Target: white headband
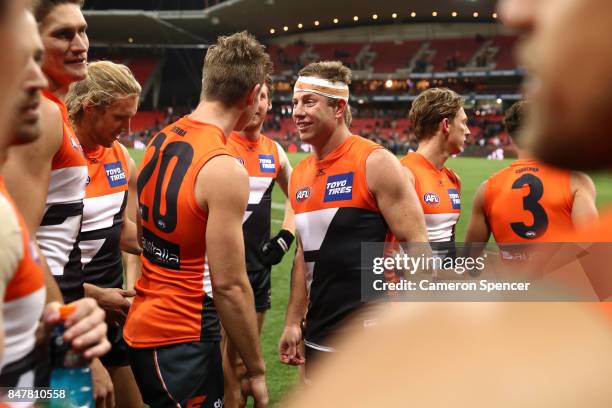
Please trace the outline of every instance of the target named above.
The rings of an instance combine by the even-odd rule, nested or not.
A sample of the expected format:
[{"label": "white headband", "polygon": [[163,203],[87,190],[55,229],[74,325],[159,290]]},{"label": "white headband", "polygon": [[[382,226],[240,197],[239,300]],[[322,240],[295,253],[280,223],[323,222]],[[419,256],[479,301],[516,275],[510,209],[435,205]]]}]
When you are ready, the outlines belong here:
[{"label": "white headband", "polygon": [[294,92],[310,92],[334,99],[340,99],[345,100],[348,104],[349,94],[349,89],[348,85],[342,82],[336,82],[316,77],[304,76],[300,76],[297,80],[294,87]]}]

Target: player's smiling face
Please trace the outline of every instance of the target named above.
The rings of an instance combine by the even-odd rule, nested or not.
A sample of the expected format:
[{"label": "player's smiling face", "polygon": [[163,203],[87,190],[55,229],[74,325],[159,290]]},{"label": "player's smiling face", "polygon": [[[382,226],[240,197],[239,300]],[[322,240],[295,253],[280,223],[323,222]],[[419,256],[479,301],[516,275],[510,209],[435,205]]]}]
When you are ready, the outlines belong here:
[{"label": "player's smiling face", "polygon": [[295,92],[293,96],[293,112],[292,114],[293,120],[297,127],[301,140],[306,143],[315,143],[320,139],[325,139],[333,133],[337,125],[336,112],[336,107],[329,104],[329,98],[314,93],[306,92]]},{"label": "player's smiling face", "polygon": [[118,139],[120,135],[126,135],[129,131],[131,118],[136,114],[138,106],[138,96],[128,96],[126,97],[118,98],[109,106],[105,108],[98,108],[94,107],[87,109],[85,115],[88,115],[91,122],[93,143],[99,145],[106,147],[111,147],[114,141]]},{"label": "player's smiling face", "polygon": [[43,68],[44,72],[57,87],[64,87],[73,82],[84,79],[87,73],[87,54],[89,46],[89,42],[86,32],[87,25],[79,7],[74,4],[62,4],[54,8],[39,24],[41,35],[45,49]]},{"label": "player's smiling face", "polygon": [[612,2],[605,0],[502,0],[499,5],[500,15],[507,26],[524,31],[527,36],[519,48],[519,59],[527,67],[530,74],[525,85],[526,97],[532,102],[525,129],[525,143],[538,157],[552,164],[580,169],[610,167],[610,157],[612,153],[612,139],[609,134],[609,118],[612,111],[612,55],[609,51],[612,32]]}]

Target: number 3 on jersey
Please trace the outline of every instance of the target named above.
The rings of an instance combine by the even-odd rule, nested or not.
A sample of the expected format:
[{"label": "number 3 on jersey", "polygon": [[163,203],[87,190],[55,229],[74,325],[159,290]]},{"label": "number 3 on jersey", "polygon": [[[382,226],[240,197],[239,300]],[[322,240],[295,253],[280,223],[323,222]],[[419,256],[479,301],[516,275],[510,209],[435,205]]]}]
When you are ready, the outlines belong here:
[{"label": "number 3 on jersey", "polygon": [[[162,153],[161,148],[167,137],[164,133],[159,133],[151,143],[154,152],[151,158],[142,169],[137,181],[140,216],[144,221],[148,221],[150,216],[150,208],[142,202],[141,198],[143,190],[154,174],[161,156],[161,162],[158,168],[153,199],[152,217],[153,223],[158,230],[165,233],[171,233],[177,226],[177,203],[180,186],[193,159],[194,152],[192,146],[188,143],[180,141],[169,142]],[[165,204],[165,213],[161,214],[162,203]],[[172,169],[168,178],[166,174],[170,168]],[[162,202],[162,192],[164,194]]]},{"label": "number 3 on jersey", "polygon": [[533,224],[529,226],[522,222],[514,222],[510,224],[513,231],[519,236],[525,239],[535,239],[540,237],[545,233],[548,228],[548,217],[545,210],[538,201],[543,197],[544,187],[541,180],[533,174],[526,173],[512,183],[512,189],[519,189],[526,185],[529,187],[529,194],[523,197],[523,209],[531,213],[533,217]]}]

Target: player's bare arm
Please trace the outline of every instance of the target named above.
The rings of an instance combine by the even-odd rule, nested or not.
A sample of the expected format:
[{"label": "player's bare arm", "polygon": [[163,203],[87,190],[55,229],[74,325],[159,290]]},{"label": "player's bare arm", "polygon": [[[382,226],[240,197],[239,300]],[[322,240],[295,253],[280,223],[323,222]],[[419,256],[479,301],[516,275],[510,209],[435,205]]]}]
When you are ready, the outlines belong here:
[{"label": "player's bare arm", "polygon": [[263,380],[265,375],[265,366],[259,345],[257,323],[253,295],[246,272],[242,226],[242,219],[248,200],[249,191],[248,176],[245,170],[230,156],[222,155],[212,159],[202,168],[196,180],[195,191],[196,199],[201,208],[208,212],[206,235],[207,254],[213,288],[215,304],[226,332],[245,363],[250,377]]},{"label": "player's bare arm", "polygon": [[571,175],[570,181],[571,185],[571,189],[574,198],[571,215],[573,224],[576,228],[591,226],[591,227],[598,222],[598,213],[596,205],[596,188],[591,178],[585,173],[574,171]]},{"label": "player's bare arm", "polygon": [[[129,161],[130,177],[128,181],[128,200],[124,215],[124,221],[131,220],[134,224],[136,231],[136,238],[139,248],[141,241],[138,232],[138,217],[137,178],[138,172],[134,161],[130,156]],[[141,272],[141,265],[139,256],[128,253],[124,253],[124,257],[126,273],[126,289],[132,290],[136,281],[139,277]]]},{"label": "player's bare arm", "polygon": [[[485,213],[485,195],[487,187],[487,180],[481,184],[476,192],[472,207],[472,212],[464,241],[467,245],[467,249],[470,251],[469,256],[473,257],[477,257],[481,254],[484,247],[489,240],[491,232]],[[481,245],[476,245],[480,243]]]},{"label": "player's bare arm", "polygon": [[[280,164],[280,170],[277,179],[278,184],[286,197],[288,197],[289,183],[292,171],[292,167],[287,155],[280,145],[277,144]],[[295,230],[294,213],[288,199],[285,206],[285,210],[282,228],[289,231],[295,235]]]},{"label": "player's bare arm", "polygon": [[[40,118],[41,136],[32,143],[11,147],[9,151],[8,159],[4,166],[2,171],[7,187],[24,218],[30,236],[34,237],[44,214],[46,199],[48,191],[52,159],[61,146],[63,134],[61,114],[58,107],[46,98],[42,98],[40,105]],[[35,244],[45,271],[45,284],[47,291],[47,302],[55,301],[63,304],[63,297],[55,279],[51,273],[37,244]]]},{"label": "player's bare arm", "polygon": [[279,342],[279,358],[281,362],[285,364],[296,365],[303,364],[305,360],[301,352],[300,343],[302,336],[301,324],[307,311],[308,299],[306,284],[306,268],[302,245],[298,235],[297,246],[291,276],[291,285],[283,333]]},{"label": "player's bare arm", "polygon": [[137,171],[136,166],[126,149],[122,147],[127,157],[130,175],[128,182],[128,202],[126,208],[123,213],[123,223],[121,235],[121,250],[134,255],[139,255],[142,251],[138,237],[136,222],[137,194],[137,188],[136,184],[137,176]]},{"label": "player's bare arm", "polygon": [[46,199],[48,191],[52,160],[54,155],[60,148],[63,138],[63,134],[61,114],[58,107],[46,98],[42,98],[40,104],[41,115],[40,120],[41,136],[32,143],[11,147],[9,151],[8,159],[2,171],[8,189],[16,204],[23,216],[31,236],[35,236],[36,232],[44,214]]},{"label": "player's bare arm", "polygon": [[399,242],[428,243],[428,238],[424,216],[414,188],[414,183],[410,184],[409,177],[395,157],[389,151],[382,149],[377,149],[370,154],[366,161],[366,179],[370,190],[375,199],[382,214],[389,227]]}]

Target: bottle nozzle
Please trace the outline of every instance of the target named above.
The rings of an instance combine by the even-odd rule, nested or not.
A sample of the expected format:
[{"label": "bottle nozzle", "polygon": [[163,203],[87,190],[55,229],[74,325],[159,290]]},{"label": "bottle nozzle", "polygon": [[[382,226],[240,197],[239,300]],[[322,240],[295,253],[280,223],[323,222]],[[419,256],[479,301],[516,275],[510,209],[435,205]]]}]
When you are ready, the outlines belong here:
[{"label": "bottle nozzle", "polygon": [[61,320],[64,321],[73,313],[75,312],[76,308],[76,306],[72,304],[68,304],[70,305],[64,305],[59,308],[60,316]]}]

